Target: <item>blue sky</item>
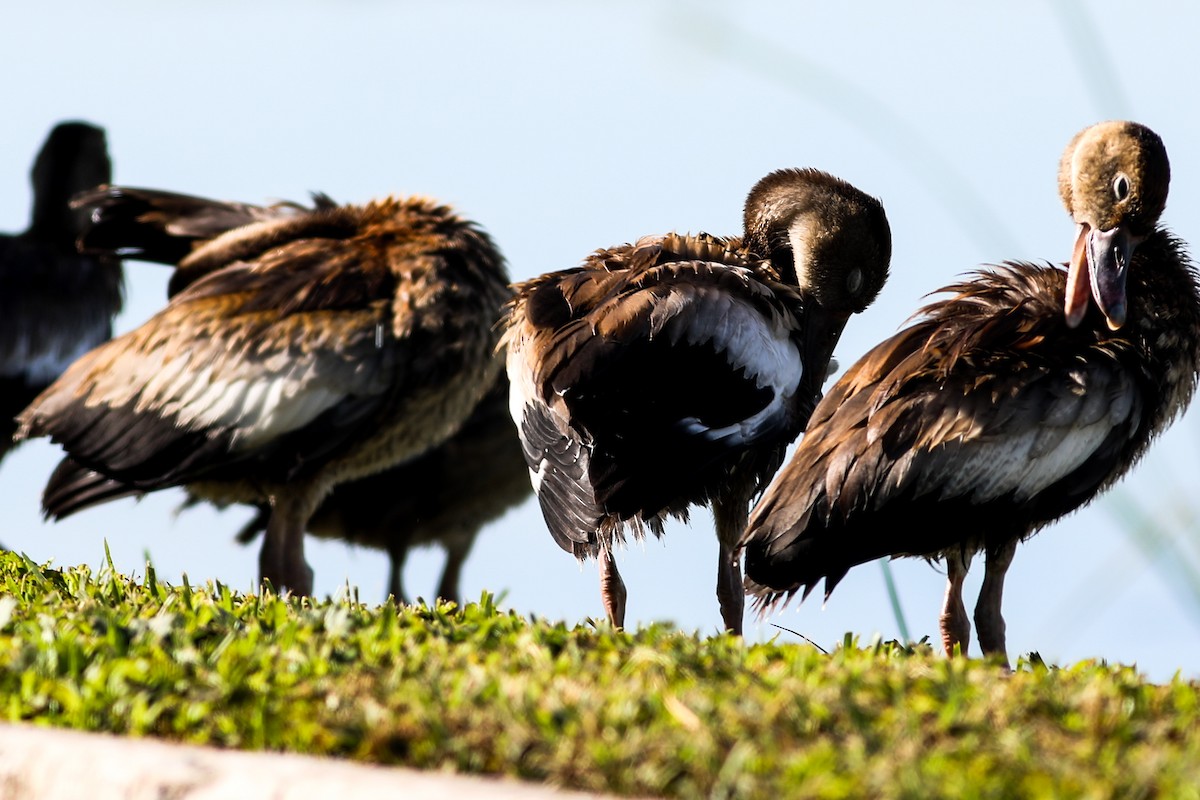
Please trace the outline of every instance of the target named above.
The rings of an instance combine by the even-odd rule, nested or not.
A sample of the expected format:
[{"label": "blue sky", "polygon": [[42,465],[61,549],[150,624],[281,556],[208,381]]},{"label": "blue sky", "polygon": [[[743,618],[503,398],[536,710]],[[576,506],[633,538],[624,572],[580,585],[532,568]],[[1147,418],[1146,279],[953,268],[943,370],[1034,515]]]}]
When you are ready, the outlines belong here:
[{"label": "blue sky", "polygon": [[[1093,121],[1121,116],[1145,122],[1164,137],[1174,177],[1165,222],[1187,241],[1200,241],[1200,154],[1193,51],[1200,10],[1182,3],[1016,2],[1006,11],[959,3],[547,3],[221,2],[198,4],[41,2],[10,7],[0,39],[0,70],[7,77],[0,140],[0,230],[19,230],[28,219],[28,169],[45,133],[60,119],[82,118],[107,127],[117,182],[255,202],[322,191],[354,203],[391,192],[425,194],[450,202],[494,234],[516,280],[575,265],[591,250],[670,230],[737,233],[745,193],[758,178],[777,167],[815,165],[882,198],[894,233],[892,277],[876,304],[850,322],[836,355],[844,365],[899,327],[929,293],[976,265],[1012,258],[1064,261],[1074,233],[1054,188],[1057,159],[1071,135]],[[1154,676],[1200,675],[1200,600],[1177,583],[1181,562],[1198,568],[1196,424],[1194,413],[1176,424],[1116,492],[1040,534],[1020,548],[1005,585],[1010,654],[1036,650],[1052,662],[1097,658],[1137,664]],[[1,541],[42,561],[101,564],[105,539],[120,569],[141,573],[148,552],[163,579],[219,579],[241,590],[253,587],[257,553],[231,541],[249,511],[196,509],[175,515],[178,492],[116,502],[54,525],[41,523],[36,498],[59,453],[42,441],[24,446],[0,465]],[[532,500],[484,532],[462,579],[468,598],[487,588],[521,611],[574,622],[601,613],[593,562],[581,567],[553,544]],[[716,631],[715,545],[710,514],[700,509],[689,526],[671,525],[664,540],[631,546],[621,557],[632,622],[669,619],[685,629]],[[844,634],[898,636],[877,563],[853,569],[823,610],[817,598],[749,627],[750,637],[793,637],[770,626],[773,621],[829,646]],[[354,584],[366,601],[382,598],[386,565],[380,553],[309,540],[318,594]],[[921,560],[893,564],[911,635],[935,634],[944,577]],[[165,299],[166,270],[132,261],[126,268],[128,302],[117,328],[127,331],[152,314]],[[1119,515],[1133,502],[1154,514],[1185,555],[1151,557],[1123,531]],[[411,593],[432,592],[441,559],[418,552],[406,572]],[[983,572],[978,563],[967,586],[972,597]]]}]

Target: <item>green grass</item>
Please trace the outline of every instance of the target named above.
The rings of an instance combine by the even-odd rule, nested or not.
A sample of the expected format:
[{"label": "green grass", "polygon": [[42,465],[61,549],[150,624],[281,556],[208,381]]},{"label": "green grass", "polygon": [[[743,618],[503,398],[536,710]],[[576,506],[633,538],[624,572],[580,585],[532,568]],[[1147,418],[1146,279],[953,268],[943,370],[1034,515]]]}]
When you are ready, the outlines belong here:
[{"label": "green grass", "polygon": [[1058,669],[1027,659],[1011,675],[983,661],[947,660],[922,645],[860,645],[851,638],[828,656],[805,644],[744,644],[730,637],[704,638],[659,626],[631,633],[526,619],[497,609],[489,596],[469,605],[396,609],[341,600],[318,602],[240,595],[221,585],[171,587],[157,581],[151,569],[142,580],[81,568],[57,570],[5,553],[0,558],[0,698],[8,720],[236,747],[326,754],[364,761],[512,776],[582,789],[689,797],[1200,796],[1200,685],[1177,679],[1164,686],[1146,682],[1133,669],[1089,663]]}]

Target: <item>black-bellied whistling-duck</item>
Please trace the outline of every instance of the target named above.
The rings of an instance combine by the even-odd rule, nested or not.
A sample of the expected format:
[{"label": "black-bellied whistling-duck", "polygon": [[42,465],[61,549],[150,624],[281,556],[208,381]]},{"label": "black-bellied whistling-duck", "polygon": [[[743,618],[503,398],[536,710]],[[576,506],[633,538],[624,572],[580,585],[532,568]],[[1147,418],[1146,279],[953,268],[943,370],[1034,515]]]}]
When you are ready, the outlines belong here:
[{"label": "black-bellied whistling-duck", "polygon": [[[390,556],[388,591],[398,602],[409,602],[403,587],[402,572],[409,548],[437,543],[448,555],[436,593],[442,599],[461,603],[460,578],[462,568],[480,530],[531,495],[531,487],[519,440],[508,411],[508,380],[500,371],[494,385],[455,435],[417,458],[373,475],[336,486],[313,514],[306,530],[314,535],[383,550]],[[249,542],[266,529],[270,509],[263,506],[237,537]]]},{"label": "black-bellied whistling-duck", "polygon": [[[260,212],[265,218],[186,245],[169,305],[139,328],[86,354],[22,413],[20,436],[48,436],[63,444],[68,456],[52,476],[42,500],[48,515],[58,517],[112,497],[184,485],[193,495],[219,502],[268,503],[272,510],[260,556],[260,573],[277,587],[310,594],[312,574],[303,556],[303,531],[312,513],[332,487],[419,455],[453,435],[491,385],[501,362],[494,355],[499,307],[510,297],[503,260],[486,234],[444,206],[424,198],[387,198],[362,205],[337,206],[323,197],[310,211],[290,205]],[[151,260],[168,260],[149,249],[147,228],[171,232],[168,218],[142,210],[123,216],[117,188],[104,194],[111,202],[92,208],[98,224],[111,224],[107,247]],[[184,237],[194,235],[188,224],[206,218],[197,204],[178,216]],[[238,213],[238,204],[214,203],[212,213]],[[127,190],[131,203],[141,203],[154,193]],[[121,225],[128,224],[128,245],[122,245]]]},{"label": "black-bellied whistling-duck", "polygon": [[668,515],[684,519],[691,504],[712,505],[720,547],[717,589],[725,629],[741,633],[744,598],[734,547],[745,523],[749,504],[781,463],[786,447],[802,430],[821,391],[833,349],[849,316],[870,304],[886,280],[891,242],[885,213],[879,202],[839,179],[814,169],[776,171],[758,182],[746,199],[743,239],[671,234],[593,253],[579,268],[549,274],[517,286],[517,296],[508,307],[505,338],[512,407],[533,482],[549,530],[560,546],[580,558],[598,557],[604,606],[610,622],[623,626],[626,591],[613,559],[614,540],[622,540],[626,530],[659,534]]},{"label": "black-bellied whistling-duck", "polygon": [[37,155],[31,174],[33,205],[31,225],[21,234],[0,236],[0,459],[9,451],[17,427],[15,417],[77,358],[111,337],[112,320],[122,307],[122,265],[118,258],[79,255],[74,243],[87,217],[69,208],[71,195],[111,180],[111,166],[104,129],[82,122],[63,122],[54,127]]},{"label": "black-bellied whistling-duck", "polygon": [[973,553],[986,553],[986,570],[974,617],[982,652],[1006,656],[1001,600],[1004,577],[1018,543],[1042,527],[1086,503],[1120,478],[1191,399],[1200,366],[1200,300],[1196,273],[1180,241],[1157,224],[1167,198],[1170,166],[1160,138],[1141,124],[1108,121],[1085,129],[1067,146],[1059,171],[1060,194],[1079,230],[1067,271],[1047,264],[1006,263],[943,289],[950,295],[925,307],[916,322],[874,348],[842,376],[819,404],[795,454],[754,509],[744,539],[747,590],[763,609],[810,590],[824,577],[827,595],[852,566],[885,556],[904,555],[946,559],[949,582],[940,624],[946,652],[967,651],[971,625],[962,600],[962,584]]}]

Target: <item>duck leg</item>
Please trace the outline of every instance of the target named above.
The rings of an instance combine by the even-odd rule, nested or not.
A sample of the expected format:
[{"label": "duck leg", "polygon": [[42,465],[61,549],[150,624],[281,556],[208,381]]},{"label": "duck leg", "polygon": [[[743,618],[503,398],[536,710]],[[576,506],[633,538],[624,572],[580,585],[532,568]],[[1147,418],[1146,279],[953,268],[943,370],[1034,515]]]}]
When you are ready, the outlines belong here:
[{"label": "duck leg", "polygon": [[610,623],[616,628],[623,628],[625,615],[627,591],[617,567],[610,542],[606,542],[601,547],[598,557],[602,600]]},{"label": "duck leg", "polygon": [[447,557],[438,589],[438,597],[444,600],[453,602],[457,604],[461,603],[459,583],[463,566],[472,548],[474,541],[473,535],[454,538],[445,545]]},{"label": "duck leg", "polygon": [[994,549],[989,548],[986,557],[984,578],[974,612],[974,618],[979,642],[984,655],[1001,655],[1007,660],[1005,637],[1005,624],[1001,613],[1003,585],[1007,571],[1013,559],[1018,541],[1013,539]]},{"label": "duck leg", "polygon": [[954,656],[956,644],[962,657],[967,655],[971,628],[962,595],[963,585],[970,565],[971,555],[960,549],[955,549],[948,553],[946,558],[948,582],[940,622],[941,635],[945,651],[948,656]]},{"label": "duck leg", "polygon": [[719,545],[719,555],[716,592],[724,624],[725,630],[739,637],[743,632],[745,592],[737,543],[747,524],[748,516],[748,500],[736,499],[732,501],[718,501],[713,504],[714,519]]},{"label": "duck leg", "polygon": [[312,571],[304,557],[304,530],[310,514],[302,512],[301,503],[281,494],[272,498],[272,506],[260,555],[260,579],[269,580],[276,591],[287,589],[297,596],[309,596],[312,592]]},{"label": "duck leg", "polygon": [[406,560],[408,548],[407,543],[394,543],[388,547],[389,562],[388,583],[388,591],[394,603],[398,605],[408,605],[409,601],[403,587],[403,570]]}]

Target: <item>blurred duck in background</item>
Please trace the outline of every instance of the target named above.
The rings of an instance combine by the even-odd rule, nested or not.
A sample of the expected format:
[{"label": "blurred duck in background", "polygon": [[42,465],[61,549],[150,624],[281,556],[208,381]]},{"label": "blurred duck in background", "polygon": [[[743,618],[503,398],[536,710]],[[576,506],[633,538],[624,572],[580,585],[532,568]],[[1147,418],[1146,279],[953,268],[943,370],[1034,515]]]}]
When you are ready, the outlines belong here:
[{"label": "blurred duck in background", "polygon": [[57,124],[49,134],[35,160],[31,174],[33,205],[31,222],[25,232],[0,237],[0,460],[14,444],[15,417],[77,358],[112,337],[112,321],[122,307],[122,265],[113,255],[79,255],[75,243],[87,221],[87,212],[69,207],[71,196],[111,181],[111,164],[104,130],[88,123],[73,121]]},{"label": "blurred duck in background", "polygon": [[685,519],[691,505],[712,505],[720,548],[717,589],[724,629],[741,634],[744,598],[741,571],[734,548],[745,524],[749,504],[778,468],[788,445],[804,429],[828,372],[832,352],[848,319],[872,302],[886,280],[891,245],[889,225],[879,202],[834,176],[812,169],[780,170],[758,181],[744,204],[744,238],[670,234],[595,252],[578,268],[548,274],[519,285],[504,322],[512,416],[519,430],[532,482],[552,537],[569,554],[598,558],[603,606],[612,625],[624,625],[626,594],[612,551],[626,532],[660,534],[668,516]]},{"label": "blurred duck in background", "polygon": [[942,290],[950,295],[923,308],[917,321],[870,351],[843,375],[818,406],[793,457],[754,509],[744,538],[747,590],[762,610],[784,603],[798,591],[806,597],[823,577],[826,597],[852,566],[886,556],[916,556],[947,562],[948,586],[939,625],[946,653],[967,652],[971,626],[961,592],[973,554],[986,553],[985,575],[973,616],[982,652],[1006,658],[1005,627],[1001,612],[1003,582],[1019,541],[1088,502],[1124,475],[1191,400],[1200,367],[1200,298],[1197,275],[1181,241],[1158,224],[1167,199],[1170,166],[1160,137],[1140,124],[1116,121],[1088,127],[1073,138],[1060,161],[1059,192],[1078,230],[1068,269],[1014,261],[980,272]]},{"label": "blurred duck in background", "polygon": [[[491,389],[457,433],[424,454],[385,471],[336,486],[311,517],[307,532],[322,538],[339,540],[384,551],[389,557],[388,593],[399,603],[411,601],[403,586],[403,570],[409,549],[434,544],[445,550],[446,560],[435,596],[460,604],[462,600],[460,581],[463,567],[480,530],[529,497],[532,492],[520,444],[508,410],[509,384],[502,371]],[[251,542],[267,529],[270,508],[262,506],[237,537],[240,542]]]},{"label": "blurred duck in background", "polygon": [[304,557],[303,536],[310,517],[334,486],[417,457],[456,433],[492,384],[499,369],[495,323],[509,293],[504,261],[486,233],[445,206],[425,198],[386,198],[363,205],[338,205],[319,195],[311,208],[289,203],[266,207],[213,201],[153,190],[113,187],[80,199],[78,206],[94,223],[80,240],[83,249],[176,264],[169,305],[139,328],[84,355],[21,414],[19,437],[49,436],[68,453],[47,484],[42,503],[48,516],[59,518],[105,500],[176,486],[218,503],[266,504],[270,512],[260,556],[260,575],[279,589],[310,595],[313,574]]}]

